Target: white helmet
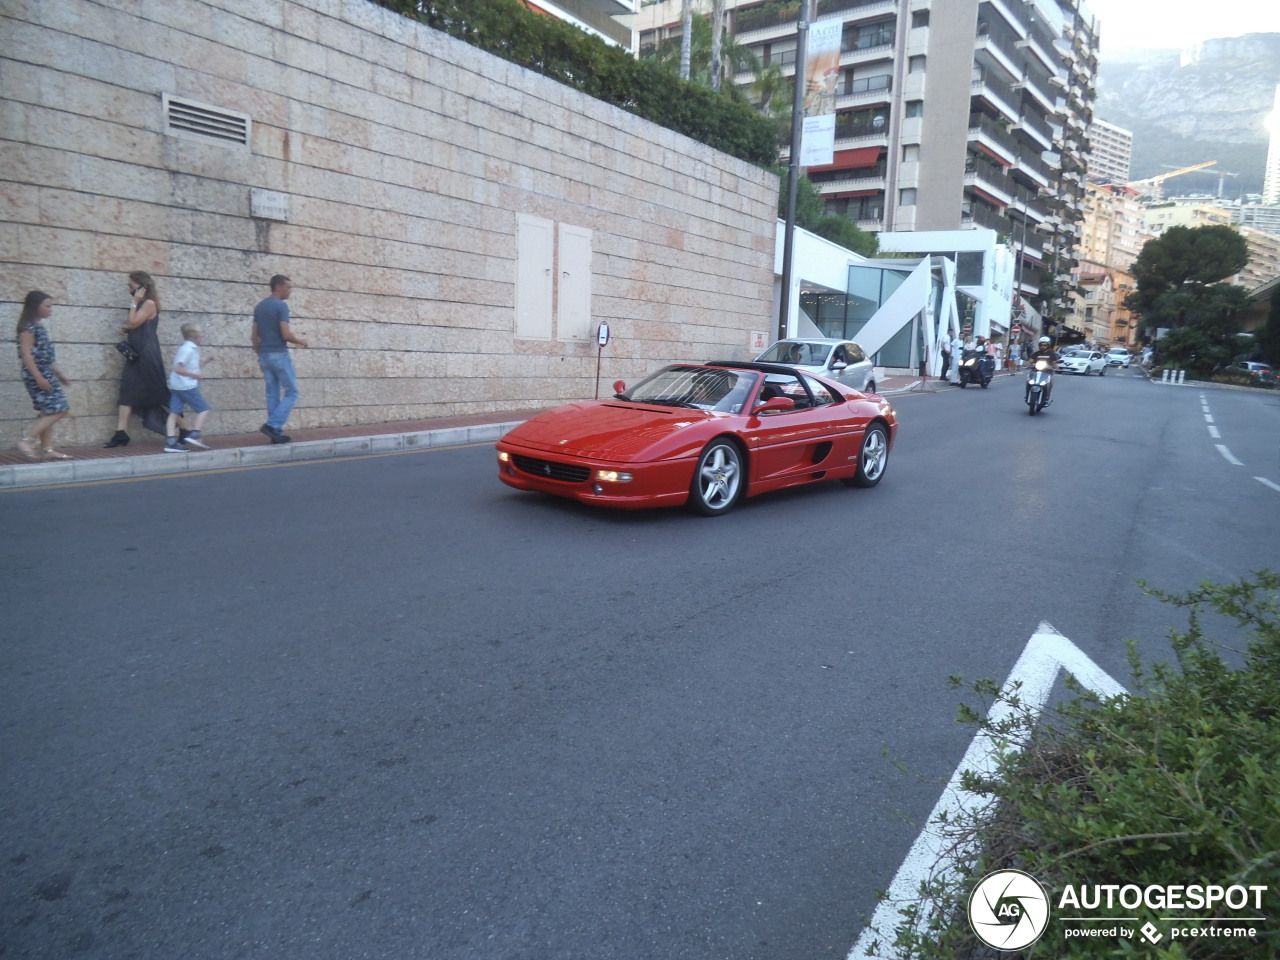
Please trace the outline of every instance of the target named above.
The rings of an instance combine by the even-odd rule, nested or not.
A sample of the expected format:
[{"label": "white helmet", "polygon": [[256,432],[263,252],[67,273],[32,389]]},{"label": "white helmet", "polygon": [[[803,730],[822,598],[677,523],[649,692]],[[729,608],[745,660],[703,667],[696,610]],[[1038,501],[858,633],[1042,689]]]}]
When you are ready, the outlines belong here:
[{"label": "white helmet", "polygon": [[1037,341],[1041,345],[1047,345],[1051,343],[1051,338],[1047,336],[1043,336]]}]

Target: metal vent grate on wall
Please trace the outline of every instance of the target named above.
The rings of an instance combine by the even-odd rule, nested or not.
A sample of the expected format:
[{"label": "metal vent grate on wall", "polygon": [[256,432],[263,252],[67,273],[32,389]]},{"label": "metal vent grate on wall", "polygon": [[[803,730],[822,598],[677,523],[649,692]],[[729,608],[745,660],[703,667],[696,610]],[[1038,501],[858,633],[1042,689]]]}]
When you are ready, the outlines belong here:
[{"label": "metal vent grate on wall", "polygon": [[249,142],[251,121],[248,115],[202,103],[164,94],[163,101],[166,134],[191,137],[207,141],[247,146]]}]

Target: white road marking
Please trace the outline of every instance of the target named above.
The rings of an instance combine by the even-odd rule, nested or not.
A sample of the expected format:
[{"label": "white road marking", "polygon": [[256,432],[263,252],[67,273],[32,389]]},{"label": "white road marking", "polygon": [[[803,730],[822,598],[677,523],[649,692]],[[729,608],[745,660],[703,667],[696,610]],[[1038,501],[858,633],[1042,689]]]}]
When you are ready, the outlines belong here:
[{"label": "white road marking", "polygon": [[1218,429],[1214,426],[1210,425],[1207,429],[1211,438],[1216,439],[1220,439],[1220,433]]},{"label": "white road marking", "polygon": [[1213,416],[1209,413],[1205,413],[1204,416],[1205,421],[1210,424],[1214,423]]},{"label": "white road marking", "polygon": [[[920,901],[920,885],[932,877],[951,877],[946,857],[957,855],[957,846],[941,816],[951,822],[987,802],[981,797],[959,787],[963,771],[972,771],[985,779],[994,773],[997,750],[1001,745],[986,731],[978,731],[890,885],[885,899],[879,903],[870,923],[847,956],[847,960],[873,960],[892,939],[894,929],[901,919],[900,909]],[[1021,705],[1037,714],[1043,711],[1061,670],[1070,673],[1086,688],[1105,698],[1123,695],[1128,691],[1047,622],[1041,622],[1036,633],[1031,637],[1005,683],[1001,693],[1007,695],[1016,690]],[[987,718],[994,724],[1010,718],[1014,710],[1002,700],[993,705]],[[971,848],[959,848],[960,853],[969,857],[977,852]],[[928,905],[922,905],[920,916],[929,915]],[[871,951],[875,943],[881,944],[874,955]]]},{"label": "white road marking", "polygon": [[1280,493],[1280,485],[1266,478],[1260,477],[1253,478]]},{"label": "white road marking", "polygon": [[1227,462],[1233,465],[1242,466],[1243,462],[1234,457],[1234,456],[1224,444],[1216,444],[1215,446]]}]

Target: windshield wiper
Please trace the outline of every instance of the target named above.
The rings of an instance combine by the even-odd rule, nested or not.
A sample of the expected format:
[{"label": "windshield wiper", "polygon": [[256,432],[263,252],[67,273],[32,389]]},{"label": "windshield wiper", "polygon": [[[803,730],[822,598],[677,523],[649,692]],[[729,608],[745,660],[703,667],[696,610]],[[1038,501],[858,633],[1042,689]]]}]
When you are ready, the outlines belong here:
[{"label": "windshield wiper", "polygon": [[652,399],[636,399],[635,402],[648,403],[647,404],[697,409],[701,409],[695,404],[687,401],[670,398],[656,398]]}]

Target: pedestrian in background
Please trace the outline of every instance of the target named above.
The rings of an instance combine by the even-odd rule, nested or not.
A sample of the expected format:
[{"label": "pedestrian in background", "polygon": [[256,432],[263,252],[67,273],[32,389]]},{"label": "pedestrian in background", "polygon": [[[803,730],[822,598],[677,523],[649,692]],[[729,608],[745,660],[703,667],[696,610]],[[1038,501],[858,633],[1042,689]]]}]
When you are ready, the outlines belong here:
[{"label": "pedestrian in background", "polygon": [[270,281],[271,295],[258,303],[254,311],[251,338],[264,377],[266,396],[267,420],[259,429],[274,443],[288,443],[292,439],[282,431],[299,396],[296,373],[288,349],[289,342],[306,349],[307,341],[291,333],[289,309],[286,302],[292,291],[291,279],[283,275],[274,275]]},{"label": "pedestrian in background", "polygon": [[[167,441],[164,452],[185,452],[187,445],[202,449],[208,449],[208,445],[203,442],[201,428],[210,408],[200,389],[201,371],[201,357],[200,353],[201,331],[197,325],[185,324],[180,328],[185,340],[176,353],[168,381],[170,386],[169,414],[166,424]],[[190,407],[195,416],[190,430],[177,434],[177,424],[185,407]]]},{"label": "pedestrian in background", "polygon": [[959,385],[959,376],[960,366],[963,355],[964,343],[959,332],[957,330],[953,335],[950,343],[952,362],[950,373],[950,383],[954,385]]},{"label": "pedestrian in background", "polygon": [[33,290],[26,295],[16,328],[22,380],[29,394],[38,417],[24,432],[17,447],[27,459],[67,460],[72,458],[52,448],[52,426],[69,412],[69,403],[61,387],[71,383],[57,366],[55,349],[43,321],[52,315],[52,298],[41,291]]},{"label": "pedestrian in background", "polygon": [[120,329],[133,353],[133,359],[127,359],[122,370],[118,400],[117,430],[104,446],[110,448],[125,446],[131,441],[126,427],[131,413],[136,412],[146,428],[161,434],[165,432],[166,405],[169,395],[164,363],[158,338],[159,300],[154,279],[147,272],[135,271],[128,275],[130,298],[126,323]]},{"label": "pedestrian in background", "polygon": [[942,359],[939,379],[943,381],[947,381],[949,368],[951,361],[950,343],[947,333],[943,332],[939,341],[939,347]]}]

